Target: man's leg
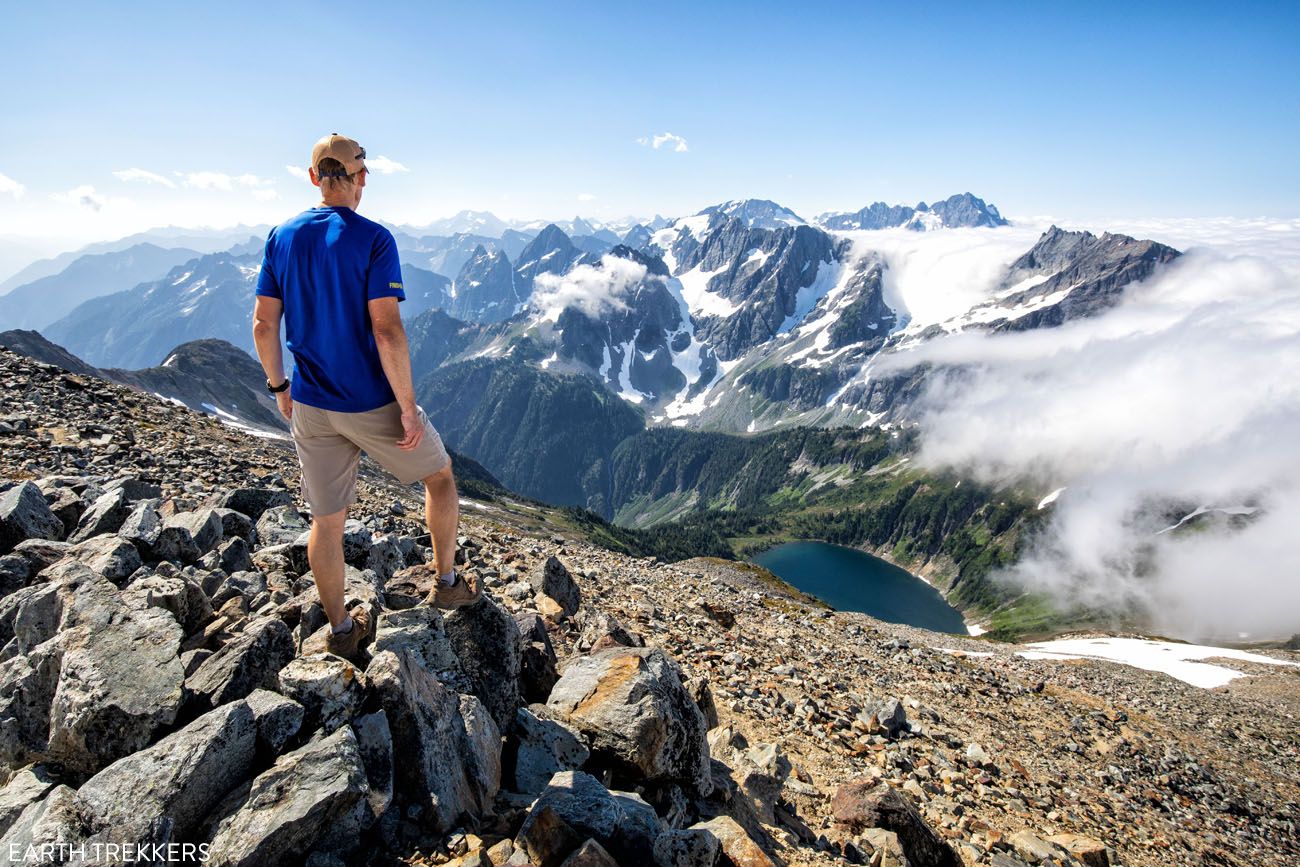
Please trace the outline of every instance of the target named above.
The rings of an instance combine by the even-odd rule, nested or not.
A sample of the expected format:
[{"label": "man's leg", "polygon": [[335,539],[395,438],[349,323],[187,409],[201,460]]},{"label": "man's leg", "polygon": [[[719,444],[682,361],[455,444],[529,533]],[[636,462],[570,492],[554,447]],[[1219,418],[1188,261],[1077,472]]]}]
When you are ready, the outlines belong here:
[{"label": "man's leg", "polygon": [[450,464],[441,470],[424,478],[426,519],[432,542],[435,562],[439,576],[446,575],[454,568],[459,511],[458,496]]},{"label": "man's leg", "polygon": [[308,544],[308,558],[321,603],[332,628],[344,623],[348,615],[345,604],[344,585],[345,566],[342,541],[347,513],[347,508],[331,514],[313,517]]}]

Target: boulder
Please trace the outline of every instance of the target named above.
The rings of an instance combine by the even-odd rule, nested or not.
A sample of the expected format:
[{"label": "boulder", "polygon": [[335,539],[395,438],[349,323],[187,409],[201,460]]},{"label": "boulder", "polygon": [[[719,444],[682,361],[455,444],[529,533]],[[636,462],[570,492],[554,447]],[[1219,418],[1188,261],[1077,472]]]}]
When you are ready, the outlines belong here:
[{"label": "boulder", "polygon": [[[75,845],[84,841],[90,833],[82,813],[82,805],[77,801],[75,791],[66,785],[58,785],[42,800],[31,804],[15,819],[10,827],[0,838],[0,852],[26,852],[29,847],[53,844],[64,844]],[[27,860],[18,863],[51,863],[47,860],[32,862]]]},{"label": "boulder", "polygon": [[162,494],[162,490],[159,484],[134,477],[119,477],[108,482],[104,487],[105,491],[121,490],[129,502],[134,502],[142,500],[159,498]]},{"label": "boulder", "polygon": [[609,649],[571,659],[547,702],[548,708],[583,734],[592,749],[594,759],[631,778],[664,783],[680,783],[704,796],[712,790],[705,722],[701,711],[682,684],[680,669],[666,653],[656,648],[619,648]]},{"label": "boulder", "polygon": [[479,698],[488,709],[501,732],[508,731],[514,720],[516,710],[522,703],[519,691],[520,662],[519,631],[514,619],[494,600],[485,594],[478,603],[449,612],[444,619],[445,630],[469,685],[469,691]]},{"label": "boulder", "polygon": [[513,791],[530,794],[541,792],[547,785],[554,774],[560,771],[580,769],[589,757],[589,752],[578,732],[561,722],[540,717],[527,708],[518,708],[507,764],[513,767]]},{"label": "boulder", "polygon": [[385,713],[391,730],[394,754],[401,757],[395,768],[395,793],[404,811],[411,811],[433,830],[446,833],[459,825],[463,817],[478,817],[491,808],[500,784],[500,731],[476,697],[456,695],[423,669],[410,654],[384,651],[375,654],[366,672],[370,690]]},{"label": "boulder", "polygon": [[223,537],[228,540],[236,538],[242,539],[249,546],[250,550],[256,546],[258,541],[256,532],[254,519],[242,512],[227,508],[218,507],[215,510],[222,522]]},{"label": "boulder", "polygon": [[908,730],[908,724],[905,707],[897,698],[891,698],[876,703],[869,712],[879,727],[888,738],[897,738]]},{"label": "boulder", "polygon": [[106,534],[91,538],[74,545],[68,553],[115,584],[121,586],[127,578],[144,564],[136,547],[130,542],[115,535]]},{"label": "boulder", "polygon": [[55,780],[46,768],[40,765],[36,765],[17,771],[0,791],[0,836],[4,835],[27,808],[33,804],[40,802],[56,785]]},{"label": "boulder", "polygon": [[156,608],[133,608],[126,603],[112,584],[82,564],[67,560],[46,570],[47,584],[25,590],[14,617],[15,638],[32,650],[0,664],[0,720],[0,758],[11,766],[46,760],[61,763],[70,776],[88,776],[116,760],[148,745],[158,731],[174,723],[180,705],[183,670],[178,654],[182,632],[171,614]]},{"label": "boulder", "polygon": [[925,864],[937,867],[961,867],[961,859],[938,834],[926,824],[919,812],[903,794],[872,778],[865,778],[840,785],[832,801],[832,814],[836,823],[854,833],[861,833],[868,828],[878,828],[895,833],[909,861],[915,864]]},{"label": "boulder", "polygon": [[706,832],[717,840],[723,857],[721,863],[738,867],[776,867],[776,863],[749,835],[740,824],[730,817],[724,815],[692,826],[690,830],[700,830]]},{"label": "boulder", "polygon": [[62,539],[66,532],[62,521],[51,510],[39,488],[33,482],[23,482],[0,495],[0,554],[7,554],[22,541],[31,538],[53,540]]},{"label": "boulder", "polygon": [[602,611],[595,611],[587,614],[583,619],[582,630],[577,641],[578,650],[585,652],[613,647],[639,647],[645,645],[644,639],[626,630],[618,619]]},{"label": "boulder", "polygon": [[197,511],[176,513],[164,519],[164,526],[182,528],[189,532],[194,543],[202,554],[215,549],[223,539],[224,529],[220,516],[212,509],[202,509]]},{"label": "boulder", "polygon": [[295,656],[295,647],[290,630],[281,620],[271,617],[264,617],[247,625],[243,631],[202,662],[194,673],[185,680],[187,699],[193,706],[203,710],[243,698],[256,689],[274,689],[279,685],[278,674]]},{"label": "boulder", "polygon": [[293,752],[281,756],[274,765],[229,799],[221,812],[225,814],[212,835],[206,862],[211,867],[254,867],[298,861],[312,851],[347,853],[356,847],[360,833],[369,825],[366,776],[355,734],[345,725],[330,736],[320,737]]},{"label": "boulder", "polygon": [[301,704],[277,693],[266,689],[255,689],[244,700],[252,710],[257,727],[259,749],[266,754],[278,755],[289,741],[301,730],[305,712]]},{"label": "boulder", "polygon": [[131,512],[131,507],[124,491],[120,488],[101,495],[83,515],[75,532],[68,538],[68,542],[78,543],[99,535],[118,532]]},{"label": "boulder", "polygon": [[715,867],[722,852],[718,837],[706,830],[699,828],[678,829],[667,829],[656,838],[654,846],[654,863],[659,867]]},{"label": "boulder", "polygon": [[254,521],[258,521],[267,510],[276,507],[292,506],[294,500],[287,490],[260,488],[237,488],[223,493],[215,498],[211,505],[243,514]]},{"label": "boulder", "polygon": [[775,809],[785,782],[791,773],[791,764],[776,744],[759,744],[737,754],[732,774],[741,792],[749,801],[755,813],[765,824],[776,825]]},{"label": "boulder", "polygon": [[330,733],[350,721],[360,708],[365,698],[364,678],[353,664],[333,654],[324,653],[295,658],[279,670],[279,692],[304,706],[304,727],[309,731],[319,727]]},{"label": "boulder", "polygon": [[262,546],[267,547],[293,543],[305,532],[310,531],[310,526],[293,505],[268,507],[256,520],[257,539]]},{"label": "boulder", "polygon": [[552,555],[539,567],[529,575],[529,580],[535,592],[543,594],[556,602],[567,616],[576,614],[581,604],[581,592],[576,582],[565,565],[556,557]]},{"label": "boulder", "polygon": [[1047,840],[1065,850],[1072,857],[1090,867],[1110,867],[1109,853],[1106,846],[1097,840],[1081,835],[1070,833],[1063,833],[1050,836]]},{"label": "boulder", "polygon": [[235,537],[222,542],[216,552],[217,565],[221,570],[229,574],[254,570],[249,544],[242,537]]},{"label": "boulder", "polygon": [[1060,848],[1026,829],[1022,829],[1012,834],[1007,841],[1015,851],[1018,856],[1031,864],[1037,864],[1049,858],[1059,858],[1062,852]]},{"label": "boulder", "polygon": [[366,774],[368,787],[368,802],[372,816],[377,819],[384,815],[393,800],[395,759],[391,731],[386,714],[382,709],[353,719],[351,726],[357,738],[358,746]]},{"label": "boulder", "polygon": [[588,839],[563,862],[561,867],[620,867],[619,862],[599,843],[592,839]]},{"label": "boulder", "polygon": [[68,488],[61,487],[45,493],[45,497],[51,512],[62,522],[64,530],[64,536],[70,535],[74,532],[85,510],[86,506],[82,499]]},{"label": "boulder", "polygon": [[0,557],[0,599],[28,585],[34,575],[28,562],[20,556],[9,554]]},{"label": "boulder", "polygon": [[437,577],[433,568],[423,565],[413,565],[396,572],[385,581],[384,588],[385,603],[389,608],[401,610],[416,607],[422,603],[434,587]]},{"label": "boulder", "polygon": [[177,563],[194,563],[202,554],[187,528],[175,525],[165,526],[158,507],[160,500],[147,500],[136,504],[118,531],[119,536],[133,543],[147,560],[154,561],[167,561]]},{"label": "boulder", "polygon": [[591,775],[578,771],[565,771],[555,774],[538,798],[513,841],[515,849],[526,853],[533,862],[540,865],[557,864],[586,839],[595,839],[620,864],[645,863],[646,858],[653,850],[655,840],[665,828],[652,807],[635,794],[607,790]]},{"label": "boulder", "polygon": [[385,584],[398,572],[405,568],[405,555],[399,542],[391,535],[386,535],[375,541],[371,546],[363,567],[374,571]]},{"label": "boulder", "polygon": [[192,839],[203,819],[232,786],[245,779],[252,770],[258,733],[254,712],[246,702],[238,701],[213,710],[147,748],[116,761],[89,779],[77,792],[77,800],[84,805],[97,831],[107,834],[110,842],[164,843]]},{"label": "boulder", "polygon": [[432,673],[459,668],[459,662],[444,628],[444,621],[441,612],[432,606],[423,605],[417,607],[394,611],[383,611],[378,620],[372,651],[376,653],[387,650],[396,653],[409,652],[421,666]]},{"label": "boulder", "polygon": [[156,607],[170,612],[186,635],[193,633],[213,617],[213,609],[207,596],[193,579],[183,573],[169,576],[152,574],[131,581],[121,596],[127,604],[136,607]]},{"label": "boulder", "polygon": [[32,574],[36,575],[68,556],[73,546],[71,543],[40,539],[28,539],[15,546],[10,556],[20,557],[29,564]]},{"label": "boulder", "polygon": [[527,703],[545,703],[559,677],[557,656],[543,620],[536,612],[526,611],[514,614],[514,618],[520,633],[520,669],[519,686],[522,700]]}]

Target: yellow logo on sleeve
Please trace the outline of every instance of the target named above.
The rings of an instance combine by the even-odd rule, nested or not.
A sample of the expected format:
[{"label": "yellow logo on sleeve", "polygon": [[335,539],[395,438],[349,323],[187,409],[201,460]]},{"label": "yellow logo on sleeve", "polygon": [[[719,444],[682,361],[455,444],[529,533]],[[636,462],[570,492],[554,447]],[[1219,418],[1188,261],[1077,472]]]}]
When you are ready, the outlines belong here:
[{"label": "yellow logo on sleeve", "polygon": [[390,282],[388,285],[390,289],[403,289],[403,284],[399,282]]}]

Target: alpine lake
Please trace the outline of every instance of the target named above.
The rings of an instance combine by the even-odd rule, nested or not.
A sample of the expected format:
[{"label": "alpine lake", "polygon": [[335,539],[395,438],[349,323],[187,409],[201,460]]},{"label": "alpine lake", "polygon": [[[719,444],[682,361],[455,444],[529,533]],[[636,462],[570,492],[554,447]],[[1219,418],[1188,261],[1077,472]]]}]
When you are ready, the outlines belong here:
[{"label": "alpine lake", "polygon": [[963,616],[944,599],[939,591],[905,570],[882,559],[858,550],[817,541],[794,541],[774,547],[754,557],[753,562],[769,570],[787,583],[822,600],[837,610],[866,613],[880,620],[909,625],[934,631],[966,635],[967,631]]}]

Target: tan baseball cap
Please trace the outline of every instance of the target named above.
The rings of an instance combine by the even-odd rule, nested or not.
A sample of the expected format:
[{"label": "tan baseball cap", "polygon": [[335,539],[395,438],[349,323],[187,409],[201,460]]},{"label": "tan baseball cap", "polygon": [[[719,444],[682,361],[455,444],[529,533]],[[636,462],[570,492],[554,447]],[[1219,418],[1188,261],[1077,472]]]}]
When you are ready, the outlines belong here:
[{"label": "tan baseball cap", "polygon": [[343,164],[345,173],[350,176],[366,168],[364,161],[366,150],[354,140],[335,132],[320,139],[315,145],[312,152],[311,165],[317,172],[318,177],[322,177],[319,167],[320,160],[330,156]]}]

